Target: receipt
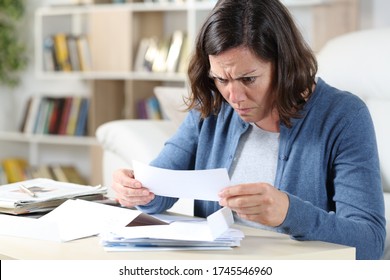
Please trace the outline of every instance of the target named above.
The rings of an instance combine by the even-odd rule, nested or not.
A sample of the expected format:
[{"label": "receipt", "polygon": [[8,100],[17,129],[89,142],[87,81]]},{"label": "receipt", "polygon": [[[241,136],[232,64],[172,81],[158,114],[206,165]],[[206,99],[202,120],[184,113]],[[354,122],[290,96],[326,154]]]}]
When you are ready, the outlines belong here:
[{"label": "receipt", "polygon": [[218,193],[224,188],[230,186],[230,179],[225,168],[202,170],[172,170],[153,167],[138,161],[133,161],[133,166],[135,177],[140,182],[153,193],[157,195],[181,198],[215,201],[219,201]]}]

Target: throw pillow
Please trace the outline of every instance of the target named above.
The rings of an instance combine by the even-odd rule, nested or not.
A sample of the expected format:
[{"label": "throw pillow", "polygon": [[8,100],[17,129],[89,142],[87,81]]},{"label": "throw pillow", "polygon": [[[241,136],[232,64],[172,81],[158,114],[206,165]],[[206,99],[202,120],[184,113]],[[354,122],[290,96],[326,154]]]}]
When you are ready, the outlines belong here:
[{"label": "throw pillow", "polygon": [[174,122],[178,127],[182,122],[187,114],[186,108],[185,101],[188,96],[188,91],[186,88],[176,87],[166,87],[163,86],[154,88],[154,93],[157,98],[160,105],[161,110],[164,117]]}]

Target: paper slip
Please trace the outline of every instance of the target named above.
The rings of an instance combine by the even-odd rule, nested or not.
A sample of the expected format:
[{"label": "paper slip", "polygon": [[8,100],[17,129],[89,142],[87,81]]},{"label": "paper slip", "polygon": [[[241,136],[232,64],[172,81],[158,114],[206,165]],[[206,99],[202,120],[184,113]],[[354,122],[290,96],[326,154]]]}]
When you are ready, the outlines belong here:
[{"label": "paper slip", "polygon": [[144,186],[157,195],[172,197],[204,200],[215,201],[219,201],[218,193],[224,188],[230,186],[230,180],[226,169],[222,168],[218,169],[200,170],[172,170],[159,168],[150,166],[137,161],[133,161],[133,166],[135,178],[141,182]]}]

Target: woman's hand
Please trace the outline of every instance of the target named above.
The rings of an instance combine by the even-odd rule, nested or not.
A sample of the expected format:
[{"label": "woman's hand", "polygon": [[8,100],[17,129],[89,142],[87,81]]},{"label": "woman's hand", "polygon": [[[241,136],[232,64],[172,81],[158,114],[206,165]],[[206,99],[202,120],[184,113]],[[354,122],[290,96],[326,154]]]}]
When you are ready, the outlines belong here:
[{"label": "woman's hand", "polygon": [[265,225],[274,227],[282,224],[287,214],[289,206],[289,199],[287,194],[266,183],[253,183],[249,184],[244,184],[228,187],[222,190],[219,194],[220,198],[220,205],[228,207],[237,213],[239,217]]},{"label": "woman's hand", "polygon": [[142,184],[134,178],[134,174],[132,170],[126,169],[118,169],[113,174],[113,179],[112,188],[116,193],[116,198],[119,203],[123,206],[128,207],[134,207],[140,205],[144,205],[148,203],[154,199],[155,195],[146,188],[142,186]]}]

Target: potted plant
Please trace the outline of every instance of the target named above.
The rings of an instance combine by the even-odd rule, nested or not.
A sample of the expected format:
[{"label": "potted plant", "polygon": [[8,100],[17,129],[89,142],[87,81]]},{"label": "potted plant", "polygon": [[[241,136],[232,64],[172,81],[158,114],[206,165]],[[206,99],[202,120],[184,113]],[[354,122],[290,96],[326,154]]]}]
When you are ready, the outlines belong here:
[{"label": "potted plant", "polygon": [[20,20],[24,13],[24,0],[0,0],[0,85],[3,85],[13,87],[17,85],[19,81],[18,73],[23,69],[24,69],[27,63],[27,58],[25,54],[25,45],[18,39],[17,25],[17,21]]}]

